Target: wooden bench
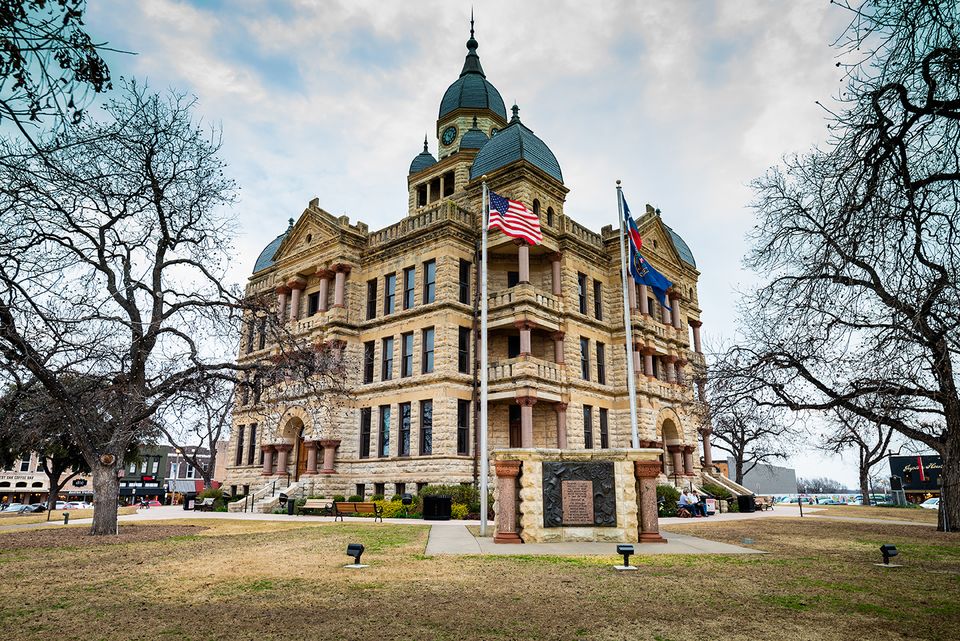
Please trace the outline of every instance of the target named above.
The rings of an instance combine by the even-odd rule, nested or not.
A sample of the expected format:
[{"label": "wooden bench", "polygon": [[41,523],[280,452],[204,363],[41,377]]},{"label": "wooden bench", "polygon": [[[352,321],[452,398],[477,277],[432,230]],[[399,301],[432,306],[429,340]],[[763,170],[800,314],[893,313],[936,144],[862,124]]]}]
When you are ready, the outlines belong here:
[{"label": "wooden bench", "polygon": [[214,508],[215,498],[206,498],[199,502],[195,502],[194,507],[194,511],[212,511]]},{"label": "wooden bench", "polygon": [[342,522],[344,514],[374,514],[374,520],[380,519],[383,523],[382,508],[375,503],[371,502],[333,502],[333,512],[335,519],[339,518]]},{"label": "wooden bench", "polygon": [[766,498],[760,497],[755,497],[755,507],[757,511],[773,510],[774,508],[772,502],[769,502]]},{"label": "wooden bench", "polygon": [[307,499],[301,509],[301,513],[306,510],[318,510],[321,515],[328,515],[331,513],[332,507],[331,503],[324,499]]}]

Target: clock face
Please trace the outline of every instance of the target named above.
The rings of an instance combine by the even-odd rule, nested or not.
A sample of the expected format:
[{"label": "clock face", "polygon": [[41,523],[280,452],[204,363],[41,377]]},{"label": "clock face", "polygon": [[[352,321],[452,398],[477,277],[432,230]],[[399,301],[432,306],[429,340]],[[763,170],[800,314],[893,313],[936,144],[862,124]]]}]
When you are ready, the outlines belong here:
[{"label": "clock face", "polygon": [[499,129],[495,127],[494,126],[491,130],[491,137],[496,136],[499,131]]},{"label": "clock face", "polygon": [[457,128],[454,126],[449,126],[443,131],[442,136],[442,140],[443,144],[448,145],[452,143],[456,137],[457,133]]}]

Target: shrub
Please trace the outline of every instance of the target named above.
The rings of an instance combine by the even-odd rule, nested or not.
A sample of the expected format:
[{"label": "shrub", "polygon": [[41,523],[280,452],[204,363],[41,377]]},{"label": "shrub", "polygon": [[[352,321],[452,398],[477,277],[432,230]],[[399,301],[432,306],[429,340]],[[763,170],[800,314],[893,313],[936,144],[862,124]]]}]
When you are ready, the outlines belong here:
[{"label": "shrub", "polygon": [[383,494],[375,494],[371,496],[371,501],[376,502],[380,501],[384,501],[385,498]]},{"label": "shrub", "polygon": [[677,515],[677,503],[681,494],[678,489],[671,485],[665,484],[657,485],[657,494],[658,502],[662,501],[660,511],[662,516],[669,517]]},{"label": "shrub", "polygon": [[363,502],[363,497],[359,495],[351,495],[347,500],[350,502]]},{"label": "shrub", "polygon": [[[198,502],[206,498],[214,498],[214,504],[213,511],[225,511],[227,498],[224,496],[224,492],[222,488],[208,488],[197,494],[196,499]],[[219,508],[225,508],[222,510]]]},{"label": "shrub", "polygon": [[401,502],[403,497],[399,494],[395,494],[391,497],[390,501],[393,502]]},{"label": "shrub", "polygon": [[332,501],[337,502],[345,502],[346,498],[342,495],[335,495],[332,497]]},{"label": "shrub", "polygon": [[732,493],[721,485],[710,483],[705,483],[702,487],[703,491],[711,495],[715,498],[724,500],[732,498]]},{"label": "shrub", "polygon": [[327,498],[323,495],[312,495],[305,498],[309,499],[323,499]]},{"label": "shrub", "polygon": [[739,506],[736,497],[732,497],[727,500],[727,508],[729,513],[735,513],[739,512]]},{"label": "shrub", "polygon": [[[423,496],[450,496],[453,504],[461,504],[466,506],[470,513],[479,513],[480,509],[480,490],[472,485],[456,485],[428,485],[418,493],[418,497]],[[493,496],[492,492],[488,496],[488,506],[493,506]]]},{"label": "shrub", "polygon": [[453,503],[452,506],[451,515],[452,519],[459,520],[466,519],[469,512],[468,506],[464,504],[458,503]]}]

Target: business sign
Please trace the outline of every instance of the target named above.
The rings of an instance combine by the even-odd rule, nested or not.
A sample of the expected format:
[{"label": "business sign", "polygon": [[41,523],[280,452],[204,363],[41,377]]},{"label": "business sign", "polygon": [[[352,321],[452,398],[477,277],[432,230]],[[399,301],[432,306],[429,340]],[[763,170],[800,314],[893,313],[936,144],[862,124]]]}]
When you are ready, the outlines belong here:
[{"label": "business sign", "polygon": [[85,487],[88,483],[89,482],[85,479],[79,478],[72,480],[72,485],[79,488],[81,487]]},{"label": "business sign", "polygon": [[901,478],[904,491],[935,491],[939,489],[938,481],[942,470],[942,463],[939,455],[910,455],[906,456],[890,456],[890,470],[892,476],[897,476]]}]

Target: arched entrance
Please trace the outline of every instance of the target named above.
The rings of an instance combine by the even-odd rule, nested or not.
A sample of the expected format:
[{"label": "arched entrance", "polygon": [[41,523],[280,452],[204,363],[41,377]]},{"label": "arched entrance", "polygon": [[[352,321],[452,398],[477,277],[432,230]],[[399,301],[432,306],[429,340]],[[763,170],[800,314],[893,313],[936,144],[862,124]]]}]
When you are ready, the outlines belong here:
[{"label": "arched entrance", "polygon": [[[292,481],[298,481],[306,465],[306,452],[304,446],[304,431],[305,427],[303,421],[298,417],[295,416],[288,419],[281,432],[281,436],[284,442],[291,445],[293,454],[292,469]],[[288,470],[278,470],[278,472],[286,473]]]}]

